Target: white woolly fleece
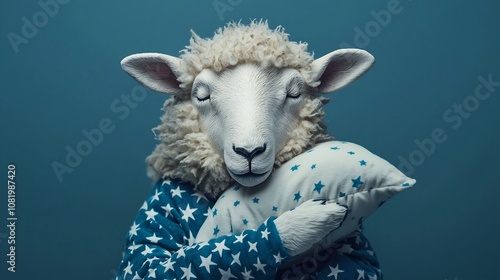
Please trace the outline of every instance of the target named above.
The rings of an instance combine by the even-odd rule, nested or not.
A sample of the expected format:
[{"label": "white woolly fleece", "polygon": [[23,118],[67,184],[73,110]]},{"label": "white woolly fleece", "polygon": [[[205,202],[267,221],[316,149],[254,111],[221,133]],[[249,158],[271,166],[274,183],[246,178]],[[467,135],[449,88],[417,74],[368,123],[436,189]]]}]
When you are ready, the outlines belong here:
[{"label": "white woolly fleece", "polygon": [[215,33],[213,38],[204,39],[198,36],[195,32],[191,30],[192,36],[190,43],[182,52],[180,57],[181,61],[178,80],[181,84],[181,88],[188,90],[192,84],[196,76],[204,69],[210,68],[218,72],[228,67],[244,63],[252,63],[266,67],[273,66],[279,68],[283,68],[288,67],[297,69],[303,76],[307,84],[314,87],[320,83],[313,81],[310,74],[313,55],[307,52],[307,43],[289,41],[288,36],[283,27],[279,26],[273,30],[269,29],[267,21],[252,21],[248,26],[240,23],[229,23],[223,28],[219,28]]}]

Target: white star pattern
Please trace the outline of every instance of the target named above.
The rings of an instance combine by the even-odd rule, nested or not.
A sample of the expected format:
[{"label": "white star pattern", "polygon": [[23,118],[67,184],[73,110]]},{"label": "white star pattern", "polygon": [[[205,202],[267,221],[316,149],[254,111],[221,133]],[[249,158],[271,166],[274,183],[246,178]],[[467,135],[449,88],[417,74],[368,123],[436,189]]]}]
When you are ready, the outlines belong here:
[{"label": "white star pattern", "polygon": [[162,253],[169,257],[173,256],[172,255],[172,253],[164,249],[160,250],[162,251]]},{"label": "white star pattern", "polygon": [[148,276],[152,278],[156,278],[156,271],[157,269],[155,268],[153,269],[149,269],[148,272]]},{"label": "white star pattern", "polygon": [[253,242],[248,241],[249,249],[249,251],[247,252],[249,252],[253,251],[258,252],[257,247],[257,242],[251,243]]},{"label": "white star pattern", "polygon": [[177,253],[177,259],[179,259],[186,256],[185,251],[185,250],[186,249],[182,248],[178,250]]},{"label": "white star pattern", "polygon": [[178,188],[171,190],[172,198],[174,198],[176,196],[180,197],[181,199],[182,197],[182,193],[186,192],[184,190],[180,190],[180,187],[176,187]]},{"label": "white star pattern", "polygon": [[281,263],[283,259],[279,252],[278,253],[277,255],[273,255],[274,259],[275,257],[275,262],[280,264]]},{"label": "white star pattern", "polygon": [[148,259],[144,262],[143,266],[148,263],[151,264],[152,264],[153,261],[158,260],[159,260],[159,258],[155,256],[152,258],[146,258]]},{"label": "white star pattern", "polygon": [[190,217],[192,220],[196,220],[195,219],[193,215],[193,213],[198,209],[196,208],[190,208],[190,207],[189,203],[184,210],[181,209],[182,214],[183,212],[182,219],[185,220],[187,222],[189,219]]},{"label": "white star pattern", "polygon": [[256,267],[257,271],[261,270],[264,274],[266,274],[266,270],[265,272],[264,268],[266,265],[267,264],[262,264],[260,261],[259,257],[257,257],[257,263],[253,265]]},{"label": "white star pattern", "polygon": [[[183,280],[197,280],[208,274],[224,280],[235,279],[275,278],[276,268],[280,266],[289,255],[280,255],[283,247],[278,244],[270,246],[269,240],[275,233],[275,229],[268,226],[267,221],[261,226],[252,230],[248,229],[238,234],[223,233],[222,226],[219,239],[196,243],[196,234],[207,217],[224,218],[223,208],[218,205],[213,205],[212,198],[175,183],[169,186],[164,188],[155,188],[143,204],[137,218],[129,229],[127,239],[128,245],[124,255],[128,255],[121,264],[119,278],[128,279],[144,279],[165,279],[175,275]],[[356,280],[377,280],[381,273],[377,266],[372,268],[377,274],[369,273],[347,262],[334,263],[330,261],[320,265],[314,275],[336,280],[347,275],[358,275]],[[334,257],[341,255],[350,258],[349,254],[355,250],[366,257],[373,258],[376,254],[361,234],[352,238],[348,238],[335,248]],[[234,200],[225,199],[234,209]],[[213,211],[217,208],[220,212],[214,216]],[[133,254],[140,257],[133,260]],[[154,246],[160,242],[162,247]],[[363,258],[355,261],[364,261]],[[249,217],[248,222],[253,222]]]},{"label": "white star pattern", "polygon": [[329,266],[330,270],[331,270],[329,274],[326,276],[329,277],[334,276],[336,280],[338,278],[338,274],[344,272],[344,271],[339,269],[339,265],[337,263],[337,266],[335,268],[331,266]]},{"label": "white star pattern", "polygon": [[151,201],[151,203],[155,201],[159,201],[159,195],[163,193],[162,192],[158,192],[158,190],[155,190],[155,193],[152,197],[150,203]]},{"label": "white star pattern", "polygon": [[148,210],[150,211],[145,211],[145,213],[147,216],[146,220],[155,220],[155,217],[158,213],[152,209]]},{"label": "white star pattern", "polygon": [[359,273],[357,280],[364,279],[365,279],[365,271],[363,270],[357,269],[358,275]]},{"label": "white star pattern", "polygon": [[145,248],[141,254],[145,256],[145,255],[150,254],[153,252],[153,249],[152,249],[146,245],[145,244]]},{"label": "white star pattern", "polygon": [[155,244],[159,242],[158,241],[163,239],[164,238],[157,237],[155,232],[154,234],[153,232],[153,235],[149,237],[145,238]]},{"label": "white star pattern", "polygon": [[166,205],[161,207],[161,208],[165,210],[165,216],[167,217],[171,215],[171,212],[173,208],[172,208],[170,204],[167,203]]},{"label": "white star pattern", "polygon": [[248,235],[246,234],[240,234],[235,236],[236,238],[235,243],[234,241],[235,245],[237,243],[243,243],[244,238]]},{"label": "white star pattern", "polygon": [[251,274],[251,270],[249,271],[248,272],[246,267],[245,266],[245,271],[243,272],[242,273],[243,278],[246,280],[254,279],[254,278]]},{"label": "white star pattern", "polygon": [[232,260],[231,265],[236,264],[241,265],[241,263],[239,259],[240,255],[241,252],[236,253],[238,254],[231,254],[231,255],[233,259],[233,262]]},{"label": "white star pattern", "polygon": [[336,251],[343,253],[347,253],[349,254],[353,252],[353,250],[350,244],[343,244],[345,245],[341,245],[343,246],[341,247]]},{"label": "white star pattern", "polygon": [[189,266],[187,268],[183,267],[181,267],[182,272],[184,273],[182,277],[180,278],[182,279],[186,278],[184,279],[190,280],[192,277],[193,279],[197,278],[193,273],[191,270],[191,264],[189,264]]},{"label": "white star pattern", "polygon": [[142,244],[140,245],[132,245],[128,247],[128,250],[130,250],[130,254],[133,254],[134,251],[140,247],[143,246]]},{"label": "white star pattern", "polygon": [[124,270],[124,278],[126,278],[127,274],[131,274],[132,275],[131,267],[132,269],[133,265],[129,262],[131,261],[129,261],[126,268]]},{"label": "white star pattern", "polygon": [[229,248],[225,245],[225,241],[227,240],[222,240],[222,242],[216,242],[215,244],[216,248],[211,251],[213,252],[217,252],[221,255],[219,256],[222,257],[222,254],[224,250],[229,250]]},{"label": "white star pattern", "polygon": [[210,254],[206,257],[200,256],[201,262],[200,266],[198,267],[205,267],[208,273],[211,273],[210,265],[217,265],[216,263],[212,262],[212,255]]},{"label": "white star pattern", "polygon": [[130,237],[137,236],[137,230],[139,230],[140,229],[138,224],[135,223],[135,220],[129,231],[129,235]]},{"label": "white star pattern", "polygon": [[207,242],[202,242],[197,244],[198,248],[198,250],[199,250],[204,247],[207,246],[211,245]]},{"label": "white star pattern", "polygon": [[228,280],[232,278],[236,278],[236,276],[235,276],[231,273],[231,269],[229,267],[226,271],[219,268],[220,269],[218,269],[221,274],[221,280]]},{"label": "white star pattern", "polygon": [[202,199],[207,200],[205,196],[201,193],[200,192],[196,192],[191,195],[192,196],[197,197],[196,203],[199,203],[199,200]]},{"label": "white star pattern", "polygon": [[136,270],[134,277],[133,276],[132,280],[142,280],[143,278],[138,275],[137,271]]},{"label": "white star pattern", "polygon": [[165,267],[164,272],[166,272],[170,270],[172,270],[173,272],[174,268],[174,264],[177,262],[175,261],[168,260],[166,263],[167,264],[161,264]]},{"label": "white star pattern", "polygon": [[189,237],[184,237],[184,240],[186,240],[188,245],[191,245],[195,243],[195,238],[192,232],[190,230],[189,235]]},{"label": "white star pattern", "polygon": [[262,231],[262,238],[266,239],[267,240],[268,240],[268,236],[270,233],[267,229],[266,227],[264,231]]}]

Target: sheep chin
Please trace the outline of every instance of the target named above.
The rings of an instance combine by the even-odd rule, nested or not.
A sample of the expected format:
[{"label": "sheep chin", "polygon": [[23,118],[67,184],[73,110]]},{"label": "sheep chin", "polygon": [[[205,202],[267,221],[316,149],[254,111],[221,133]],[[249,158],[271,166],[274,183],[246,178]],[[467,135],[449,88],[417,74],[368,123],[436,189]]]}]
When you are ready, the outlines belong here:
[{"label": "sheep chin", "polygon": [[245,187],[254,187],[260,184],[266,180],[269,176],[271,173],[273,169],[268,170],[266,173],[261,174],[247,173],[242,175],[238,175],[234,174],[229,168],[227,170],[230,176],[239,184]]}]

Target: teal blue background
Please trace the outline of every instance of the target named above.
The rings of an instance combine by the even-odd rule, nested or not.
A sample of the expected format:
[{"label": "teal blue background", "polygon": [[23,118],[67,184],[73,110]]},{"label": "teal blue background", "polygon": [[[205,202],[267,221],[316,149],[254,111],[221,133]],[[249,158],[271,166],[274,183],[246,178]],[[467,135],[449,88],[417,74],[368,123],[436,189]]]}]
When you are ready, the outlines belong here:
[{"label": "teal blue background", "polygon": [[[21,35],[25,16],[30,22],[43,8],[35,1],[1,1],[0,6],[0,68],[1,72],[0,115],[0,180],[0,279],[112,279],[120,260],[124,237],[152,184],[145,175],[144,160],[156,144],[150,129],[159,123],[160,109],[167,96],[148,91],[146,97],[132,107],[121,101],[121,95],[130,95],[138,84],[120,70],[119,62],[124,56],[139,52],[160,52],[176,55],[188,42],[191,28],[203,37],[211,36],[214,30],[230,20],[266,18],[272,27],[283,25],[293,40],[307,41],[316,58],[346,44],[369,50],[378,59],[375,67],[356,83],[330,96],[332,101],[326,106],[328,128],[338,139],[359,143],[399,167],[402,158],[413,161],[411,176],[419,181],[414,188],[393,198],[366,221],[365,230],[380,259],[386,279],[461,279],[498,279],[499,249],[499,185],[500,99],[500,87],[493,88],[493,92],[465,117],[453,112],[446,119],[442,116],[456,104],[471,102],[480,76],[500,82],[499,1],[400,1],[398,10],[383,27],[372,14],[387,9],[388,0],[358,1],[218,1],[231,4],[230,9],[218,13],[212,1],[66,1],[56,14],[16,51],[8,37],[11,32]],[[81,132],[98,128],[100,121],[108,118],[114,127],[78,166],[58,180],[52,168],[53,161],[64,163],[68,145],[74,149],[85,137]],[[17,202],[16,253],[16,273],[8,273],[6,261],[7,166],[10,162],[16,165]],[[441,129],[445,139],[424,154],[414,141],[430,139],[434,129]],[[368,27],[372,35],[364,42],[356,41],[358,31]]]}]

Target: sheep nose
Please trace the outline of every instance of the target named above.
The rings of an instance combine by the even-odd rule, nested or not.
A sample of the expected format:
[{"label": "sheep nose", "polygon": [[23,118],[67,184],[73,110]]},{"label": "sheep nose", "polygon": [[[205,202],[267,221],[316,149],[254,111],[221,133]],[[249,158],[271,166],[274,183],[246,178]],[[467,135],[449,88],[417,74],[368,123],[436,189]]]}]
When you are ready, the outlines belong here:
[{"label": "sheep nose", "polygon": [[240,155],[244,157],[250,162],[256,156],[265,152],[267,145],[265,142],[264,145],[259,147],[254,148],[252,151],[250,151],[242,147],[235,147],[234,143],[233,145],[233,150],[235,153]]}]

